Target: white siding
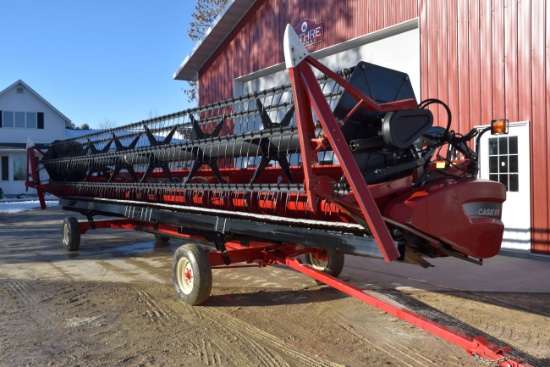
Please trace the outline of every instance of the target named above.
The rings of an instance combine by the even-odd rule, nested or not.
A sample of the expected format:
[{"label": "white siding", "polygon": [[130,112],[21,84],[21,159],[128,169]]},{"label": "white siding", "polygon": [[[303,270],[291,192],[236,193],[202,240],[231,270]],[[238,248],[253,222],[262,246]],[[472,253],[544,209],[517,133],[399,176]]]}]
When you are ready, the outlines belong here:
[{"label": "white siding", "polygon": [[0,96],[0,111],[35,112],[44,112],[44,129],[12,128],[0,128],[0,143],[26,143],[29,136],[36,143],[49,143],[56,140],[65,138],[65,120],[59,114],[46,104],[43,103],[36,95],[25,88],[22,94],[17,93],[17,88],[13,88]]},{"label": "white siding", "polygon": [[[32,128],[26,128],[5,127],[5,123],[0,129],[0,145],[19,144],[26,144],[29,137],[34,143],[41,144],[50,143],[55,140],[60,140],[65,139],[66,118],[53,108],[33,91],[29,89],[23,84],[16,84],[4,91],[0,95],[0,111],[25,112],[23,113],[31,112],[35,113],[42,112],[44,115],[44,129]],[[23,159],[26,163],[26,149],[1,148],[0,146],[0,187],[5,195],[18,195],[26,192],[25,181],[20,179],[15,181],[14,162]],[[7,180],[3,180],[2,174],[2,166],[5,161],[2,157],[7,157],[8,162],[7,166],[8,170],[8,175]],[[23,93],[18,93],[19,88],[23,88]],[[32,194],[35,192],[28,192]]]}]

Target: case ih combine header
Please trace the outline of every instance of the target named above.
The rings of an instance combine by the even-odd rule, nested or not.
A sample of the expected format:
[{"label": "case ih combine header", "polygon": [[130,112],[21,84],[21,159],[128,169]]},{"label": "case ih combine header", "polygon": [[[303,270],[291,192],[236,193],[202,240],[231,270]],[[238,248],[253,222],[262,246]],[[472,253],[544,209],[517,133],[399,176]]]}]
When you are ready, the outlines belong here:
[{"label": "case ih combine header", "polygon": [[[174,255],[173,280],[179,297],[188,304],[199,305],[209,297],[212,285],[212,267],[284,264],[463,347],[470,354],[508,366],[523,364],[481,337],[470,338],[403,308],[395,306],[336,279],[344,266],[344,254],[384,258],[385,262],[400,261],[429,267],[428,258],[451,256],[478,263],[499,253],[504,228],[499,216],[507,192],[501,183],[477,179],[478,157],[468,144],[478,134],[475,130],[463,136],[451,130],[451,112],[440,100],[417,102],[407,74],[362,62],[350,69],[334,72],[309,56],[290,26],[285,34],[285,57],[291,83],[244,96],[72,139],[53,142],[47,150],[28,147],[28,186],[35,188],[43,202],[44,191],[58,196],[64,209],[84,214],[89,220],[81,223],[71,216],[63,222],[63,244],[69,252],[79,250],[80,234],[97,228],[123,228],[154,233],[158,239],[183,238],[193,240],[179,248]],[[429,104],[442,104],[449,113],[443,127],[435,126]],[[496,121],[494,128],[506,130],[505,121]],[[95,220],[97,214],[116,218]],[[305,265],[297,258],[305,255]]]}]

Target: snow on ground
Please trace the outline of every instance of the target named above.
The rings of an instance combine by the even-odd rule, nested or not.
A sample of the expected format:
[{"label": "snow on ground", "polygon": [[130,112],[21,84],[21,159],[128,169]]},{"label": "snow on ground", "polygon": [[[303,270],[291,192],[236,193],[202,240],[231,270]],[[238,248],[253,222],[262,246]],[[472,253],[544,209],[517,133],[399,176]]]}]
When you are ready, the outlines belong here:
[{"label": "snow on ground", "polygon": [[[0,199],[0,214],[5,213],[17,213],[40,208],[40,203],[38,199],[34,197],[24,197],[20,198],[6,198]],[[49,207],[57,206],[59,205],[58,201],[56,197],[52,195],[45,195],[46,205]]]}]

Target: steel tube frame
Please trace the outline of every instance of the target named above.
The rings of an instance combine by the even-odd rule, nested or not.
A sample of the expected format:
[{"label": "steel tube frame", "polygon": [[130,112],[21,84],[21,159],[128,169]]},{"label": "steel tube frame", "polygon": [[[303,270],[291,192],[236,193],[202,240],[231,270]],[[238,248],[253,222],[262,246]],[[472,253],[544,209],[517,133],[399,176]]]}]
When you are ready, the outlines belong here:
[{"label": "steel tube frame", "polygon": [[[313,197],[318,196],[316,183],[320,181],[313,174],[311,168],[314,151],[311,145],[311,141],[314,137],[311,132],[315,130],[311,108],[313,107],[334,152],[340,162],[347,162],[341,166],[364,218],[377,243],[386,262],[394,261],[400,256],[387,227],[359,168],[356,163],[330,107],[327,103],[312,71],[310,65],[314,66],[348,90],[354,92],[363,104],[370,108],[377,104],[355,88],[349,83],[308,55],[304,60],[289,70],[296,109],[297,124],[299,129],[306,190],[309,202],[314,203]],[[332,193],[321,194],[321,197],[330,197]],[[405,101],[404,106],[410,107],[410,101]]]},{"label": "steel tube frame", "polygon": [[367,293],[361,289],[315,269],[307,265],[302,264],[300,260],[286,256],[281,256],[274,259],[275,262],[287,266],[353,297],[424,330],[434,335],[460,347],[466,350],[469,355],[479,357],[505,367],[517,367],[521,366],[526,367],[530,365],[514,358],[508,354],[512,347],[498,347],[480,335],[472,338],[402,307],[396,306],[381,299]]},{"label": "steel tube frame", "polygon": [[[509,355],[510,347],[499,347],[480,336],[472,338],[409,310],[392,304],[367,293],[361,289],[304,264],[294,257],[315,250],[311,249],[297,250],[295,244],[278,245],[268,242],[255,242],[242,246],[239,241],[231,241],[226,244],[228,254],[223,254],[219,251],[213,252],[207,252],[211,266],[220,269],[237,267],[235,266],[225,266],[225,256],[230,256],[232,264],[244,263],[251,264],[257,261],[257,266],[262,267],[275,264],[281,264],[298,271],[310,277],[392,315],[462,348],[470,355],[479,357],[506,367],[528,367],[529,365]],[[91,229],[108,228],[114,228],[144,231],[178,237],[197,239],[201,237],[178,234],[177,227],[161,224],[156,224],[128,219],[108,219],[90,222],[80,222],[80,232],[84,233]],[[251,265],[243,265],[238,267],[245,267]]]},{"label": "steel tube frame", "polygon": [[[243,244],[239,239],[225,243],[226,252],[206,250],[211,266],[217,269],[231,268],[236,266],[226,266],[228,256],[231,260],[231,264],[245,263],[249,265],[236,265],[240,267],[256,266],[261,267],[277,264],[284,265],[299,272],[392,315],[462,348],[470,355],[479,357],[505,367],[529,367],[530,365],[509,355],[510,347],[499,347],[480,336],[472,338],[402,307],[395,305],[367,293],[361,289],[304,264],[295,257],[309,252],[318,251],[317,249],[302,247],[290,243],[284,244],[277,244],[267,241],[247,241]],[[132,230],[136,230],[175,237],[196,240],[203,240],[202,236],[180,233],[178,226],[163,223],[143,221],[127,218],[95,220],[79,221],[80,233],[85,233],[90,230],[104,228],[114,228]]]}]

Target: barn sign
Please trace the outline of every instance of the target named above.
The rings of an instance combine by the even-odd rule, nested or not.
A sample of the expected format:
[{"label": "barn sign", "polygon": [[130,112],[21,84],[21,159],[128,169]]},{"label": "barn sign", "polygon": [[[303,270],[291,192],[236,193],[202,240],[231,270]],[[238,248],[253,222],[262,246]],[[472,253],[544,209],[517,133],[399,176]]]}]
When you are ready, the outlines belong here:
[{"label": "barn sign", "polygon": [[308,46],[322,41],[323,37],[323,27],[322,22],[318,22],[312,19],[303,19],[298,25],[294,27],[295,32],[299,37],[302,43],[306,46]]}]

